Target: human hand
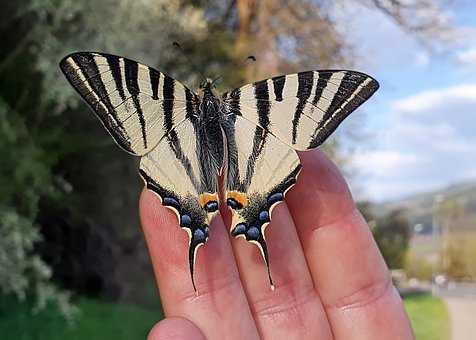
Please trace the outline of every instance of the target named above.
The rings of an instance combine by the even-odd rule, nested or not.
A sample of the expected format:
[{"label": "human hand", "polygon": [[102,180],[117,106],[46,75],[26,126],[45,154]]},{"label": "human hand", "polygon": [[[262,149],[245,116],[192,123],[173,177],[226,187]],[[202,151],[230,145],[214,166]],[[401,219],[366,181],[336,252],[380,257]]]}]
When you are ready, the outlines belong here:
[{"label": "human hand", "polygon": [[177,218],[169,209],[162,206],[159,199],[150,191],[144,189],[140,201],[141,221],[151,257],[166,318],[155,325],[149,335],[148,340],[183,339],[364,339],[415,339],[399,295],[392,284],[389,272],[366,223],[356,208],[344,179],[335,165],[319,150],[299,154],[303,168],[296,185],[286,194],[286,200],[274,209],[271,223],[266,230],[271,271],[276,289],[271,291],[265,265],[256,246],[241,239],[231,240],[222,218],[217,216],[210,227],[210,237],[206,245],[199,250],[196,262],[195,279],[198,291],[196,296],[191,283],[188,262],[188,236],[178,226]]}]

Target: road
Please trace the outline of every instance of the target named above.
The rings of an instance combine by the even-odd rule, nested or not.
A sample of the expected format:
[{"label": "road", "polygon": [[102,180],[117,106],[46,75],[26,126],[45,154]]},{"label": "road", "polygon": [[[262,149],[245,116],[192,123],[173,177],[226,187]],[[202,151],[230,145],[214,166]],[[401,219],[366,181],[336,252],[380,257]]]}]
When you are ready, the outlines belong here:
[{"label": "road", "polygon": [[458,284],[450,283],[447,289],[439,289],[435,292],[444,300],[448,307],[451,321],[451,328],[452,340],[472,340],[476,339],[476,284],[466,284],[462,283]]}]

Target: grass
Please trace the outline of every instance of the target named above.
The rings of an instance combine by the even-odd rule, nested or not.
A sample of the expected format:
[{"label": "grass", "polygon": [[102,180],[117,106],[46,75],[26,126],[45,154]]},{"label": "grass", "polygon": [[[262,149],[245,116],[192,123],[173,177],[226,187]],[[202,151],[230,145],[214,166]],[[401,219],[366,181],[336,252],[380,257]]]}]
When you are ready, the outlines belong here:
[{"label": "grass", "polygon": [[48,308],[35,315],[30,311],[31,305],[27,302],[19,303],[12,298],[0,296],[0,339],[5,340],[80,340],[113,339],[118,340],[127,339],[131,340],[138,339],[145,339],[148,332],[155,322],[162,318],[161,310],[154,311],[135,306],[110,303],[102,301],[82,298],[76,304],[82,312],[74,324],[68,324],[58,313],[55,308]]},{"label": "grass", "polygon": [[[139,339],[144,339],[153,324],[162,318],[161,311],[148,309],[136,306],[124,305],[96,300],[82,298],[75,303],[81,309],[81,313],[75,324],[69,326],[54,308],[49,308],[35,315],[30,312],[31,305],[27,302],[19,303],[13,298],[0,296],[0,339],[5,340],[78,340],[83,339],[94,340],[98,339],[105,340],[110,339],[119,340],[126,339],[130,340]],[[419,295],[405,298],[404,303],[413,325],[417,340],[448,340],[450,327],[449,322],[449,316],[445,305],[441,300],[430,295]]]},{"label": "grass", "polygon": [[417,340],[446,340],[450,339],[450,321],[448,312],[446,307],[442,300],[428,294],[406,297],[404,300],[404,304],[413,326]]}]

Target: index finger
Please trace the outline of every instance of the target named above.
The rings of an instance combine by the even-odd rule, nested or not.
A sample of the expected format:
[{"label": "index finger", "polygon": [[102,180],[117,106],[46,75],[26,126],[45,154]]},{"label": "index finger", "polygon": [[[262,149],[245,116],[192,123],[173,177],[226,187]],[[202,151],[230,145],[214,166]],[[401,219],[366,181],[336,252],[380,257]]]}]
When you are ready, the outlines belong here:
[{"label": "index finger", "polygon": [[167,317],[181,317],[192,321],[203,333],[207,339],[223,338],[226,334],[231,339],[258,339],[258,334],[238,273],[229,238],[220,216],[214,219],[209,227],[212,235],[206,245],[201,248],[197,255],[196,268],[196,276],[197,296],[194,291],[190,276],[188,260],[188,238],[185,232],[179,228],[177,218],[173,212],[161,204],[160,199],[151,191],[144,188],[140,200],[140,213],[142,226],[152,262],[159,289],[164,312]]},{"label": "index finger", "polygon": [[319,149],[299,154],[303,168],[295,187],[289,192],[286,200],[296,225],[314,283],[326,310],[335,339],[382,339],[383,334],[388,339],[413,339],[411,327],[398,294],[392,284],[389,271],[374,241],[368,226],[356,208],[344,179],[335,165]]}]

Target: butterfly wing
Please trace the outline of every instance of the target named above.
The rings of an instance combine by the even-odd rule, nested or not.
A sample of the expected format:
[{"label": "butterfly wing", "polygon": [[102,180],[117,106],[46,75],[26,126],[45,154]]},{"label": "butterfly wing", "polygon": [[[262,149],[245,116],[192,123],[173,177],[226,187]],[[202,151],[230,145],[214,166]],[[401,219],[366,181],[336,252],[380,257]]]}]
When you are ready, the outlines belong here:
[{"label": "butterfly wing", "polygon": [[[368,75],[359,72],[342,70],[336,71],[323,70],[321,71],[309,71],[288,75],[275,77],[244,86],[224,95],[231,111],[257,125],[262,125],[268,121],[267,126],[261,126],[286,144],[297,150],[305,150],[314,148],[322,144],[346,117],[372,95],[379,87],[378,82]],[[264,122],[256,107],[261,103],[266,103],[270,106],[268,120]]]},{"label": "butterfly wing", "polygon": [[189,261],[192,283],[195,289],[193,272],[197,249],[208,241],[209,231],[209,225],[212,219],[218,212],[218,175],[222,168],[224,151],[223,140],[215,140],[216,145],[222,145],[215,150],[210,149],[205,145],[207,141],[203,127],[193,120],[185,120],[178,124],[174,125],[153,150],[141,158],[140,173],[148,188],[156,193],[160,198],[163,205],[169,208],[176,214],[181,228],[188,232],[189,238]]},{"label": "butterfly wing", "polygon": [[[270,221],[273,208],[284,199],[284,195],[295,183],[301,166],[296,152],[260,126],[256,125],[245,119],[234,116],[225,129],[228,142],[228,172],[226,194],[227,205],[232,209],[233,216],[231,227],[231,234],[236,237],[242,237],[258,246],[267,266],[270,283],[274,288],[270,272],[267,247],[265,239],[265,230]],[[249,135],[252,130],[254,135]]]},{"label": "butterfly wing", "polygon": [[187,103],[192,104],[196,97],[190,90],[170,77],[152,68],[129,59],[109,54],[92,52],[78,52],[66,56],[60,63],[60,67],[68,80],[93,110],[117,143],[125,150],[130,153],[141,156],[152,150],[164,135],[169,127],[165,123],[164,110],[173,102],[173,121],[177,122],[186,118],[187,113],[191,113],[191,109],[187,107]]},{"label": "butterfly wing", "polygon": [[[101,53],[80,52],[69,55],[61,61],[60,66],[67,78],[99,118],[117,143],[129,153],[141,156],[140,173],[148,188],[159,196],[163,205],[169,208],[177,215],[180,226],[187,231],[190,238],[189,259],[193,286],[193,268],[197,249],[208,240],[210,219],[218,212],[217,177],[223,162],[223,147],[210,150],[202,145],[204,132],[202,127],[197,123],[199,99],[193,92],[172,78],[154,69],[127,58]],[[216,145],[223,145],[223,140],[215,140]]]},{"label": "butterfly wing", "polygon": [[[272,286],[265,235],[265,229],[271,220],[272,210],[275,205],[284,200],[285,194],[295,183],[301,167],[296,150],[305,150],[314,148],[322,144],[345,118],[377,90],[378,84],[374,79],[362,73],[351,71],[309,71],[296,74],[281,76],[253,83],[232,91],[223,96],[229,113],[226,131],[228,143],[228,173],[226,194],[227,202],[233,213],[231,232],[234,237],[241,236],[259,246],[266,263],[270,282]],[[249,132],[254,131],[253,137]]]}]

